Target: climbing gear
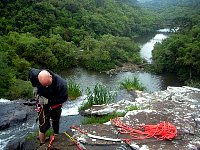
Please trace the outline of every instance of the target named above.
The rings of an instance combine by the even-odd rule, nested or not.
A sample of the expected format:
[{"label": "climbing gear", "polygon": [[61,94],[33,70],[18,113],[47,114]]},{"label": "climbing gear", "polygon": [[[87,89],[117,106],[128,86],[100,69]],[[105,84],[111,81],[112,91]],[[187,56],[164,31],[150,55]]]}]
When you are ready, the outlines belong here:
[{"label": "climbing gear", "polygon": [[[123,139],[126,143],[130,143],[132,139],[133,140],[138,140],[150,138],[154,137],[155,138],[159,140],[171,140],[177,136],[177,130],[175,126],[168,122],[162,122],[156,125],[142,125],[138,130],[131,127],[123,123],[119,118],[114,118],[116,119],[111,119],[111,123],[116,126],[120,128],[120,133],[125,134],[127,134],[131,136],[133,138],[127,139]],[[141,137],[142,134],[145,137]]]},{"label": "climbing gear", "polygon": [[91,138],[103,140],[116,142],[120,142],[123,140],[121,139],[116,139],[103,137],[90,134],[85,132],[79,128],[74,126],[71,126],[71,128],[76,130],[83,134],[85,134],[87,136]]},{"label": "climbing gear", "polygon": [[38,100],[41,105],[45,105],[48,104],[48,99],[42,96],[38,96],[37,100]]},{"label": "climbing gear", "polygon": [[38,114],[39,113],[42,107],[40,103],[38,101],[35,106],[35,110]]},{"label": "climbing gear", "polygon": [[57,104],[49,107],[51,107],[51,109],[52,109],[56,108],[60,106],[62,106],[62,104]]},{"label": "climbing gear", "polygon": [[51,149],[52,147],[52,143],[55,139],[55,138],[54,134],[51,138],[49,143],[47,149]]},{"label": "climbing gear", "polygon": [[64,133],[75,145],[76,143],[76,147],[77,146],[79,150],[81,150],[85,149],[85,147],[79,143],[71,136],[65,131]]},{"label": "climbing gear", "polygon": [[[78,131],[83,134],[84,134],[90,138],[96,139],[109,141],[116,142],[125,142],[131,149],[135,150],[136,149],[132,148],[132,146],[128,143],[122,139],[116,139],[103,137],[90,134],[85,132],[79,128],[74,126],[69,127]],[[121,146],[123,147],[119,147],[118,149],[125,150],[127,150],[122,148],[126,146]]]},{"label": "climbing gear", "polygon": [[[135,129],[123,123],[119,118],[114,118],[116,119],[111,119],[111,123],[116,126],[120,128],[120,133],[125,134],[127,134],[131,136],[131,138],[127,138],[117,139],[109,138],[98,136],[93,135],[85,132],[79,128],[74,126],[71,126],[71,128],[76,130],[83,134],[84,134],[89,137],[92,138],[103,140],[111,141],[116,142],[120,142],[124,141],[126,143],[130,146],[132,140],[140,140],[154,137],[155,138],[159,140],[170,140],[174,139],[177,135],[177,130],[175,126],[168,122],[162,122],[156,125],[144,125],[139,129]],[[142,135],[143,137],[140,136]]]},{"label": "climbing gear", "polygon": [[[43,126],[45,123],[45,116],[43,107],[41,107],[39,112],[38,113],[38,119],[39,121],[38,122],[39,126]],[[39,119],[42,114],[43,121],[42,124],[40,124],[41,122]]]}]

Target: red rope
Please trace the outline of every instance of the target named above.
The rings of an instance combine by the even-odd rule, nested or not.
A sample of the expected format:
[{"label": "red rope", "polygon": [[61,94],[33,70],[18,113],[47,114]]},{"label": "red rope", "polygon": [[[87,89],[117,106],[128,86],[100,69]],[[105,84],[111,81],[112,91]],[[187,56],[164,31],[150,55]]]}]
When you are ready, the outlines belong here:
[{"label": "red rope", "polygon": [[50,143],[49,141],[48,149],[50,149],[52,145],[52,143],[55,139],[54,134],[51,138]]},{"label": "red rope", "polygon": [[[131,140],[136,139],[138,140],[143,139],[151,138],[153,137],[158,139],[159,140],[171,140],[177,136],[177,131],[176,127],[171,124],[172,123],[166,122],[162,122],[156,125],[144,125],[139,128],[140,129],[135,129],[123,123],[119,118],[114,118],[116,119],[112,119],[111,122],[112,124],[120,128],[120,133],[124,134],[128,134],[133,138],[129,139],[123,139],[125,142],[130,143]],[[143,137],[140,136],[142,135]]]}]

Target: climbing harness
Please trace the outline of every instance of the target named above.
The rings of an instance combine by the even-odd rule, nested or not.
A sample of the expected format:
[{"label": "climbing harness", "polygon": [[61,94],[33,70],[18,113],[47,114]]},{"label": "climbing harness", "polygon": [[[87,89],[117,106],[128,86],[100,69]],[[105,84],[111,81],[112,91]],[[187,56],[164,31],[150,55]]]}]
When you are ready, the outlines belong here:
[{"label": "climbing harness", "polygon": [[[112,124],[120,128],[120,130],[119,132],[123,134],[127,134],[131,136],[133,138],[127,139],[121,139],[123,140],[127,143],[130,143],[132,139],[133,140],[140,140],[154,137],[155,138],[159,140],[171,140],[177,136],[177,131],[176,127],[171,124],[172,123],[166,122],[162,122],[156,125],[142,125],[139,129],[135,129],[123,123],[119,118],[114,118],[116,119],[112,119],[111,122]],[[142,135],[143,137],[140,136]]]},{"label": "climbing harness", "polygon": [[56,108],[60,106],[62,106],[62,104],[57,104],[49,107],[51,107],[51,109],[52,109]]},{"label": "climbing harness", "polygon": [[40,103],[39,102],[38,100],[35,105],[35,110],[38,114],[39,113],[42,107]]},{"label": "climbing harness", "polygon": [[[39,120],[40,117],[40,115],[42,115],[43,121],[42,125],[41,123],[40,125],[40,120],[39,122],[39,126],[43,126],[45,123],[45,117],[44,110],[41,104],[40,107],[37,107],[38,112],[37,110],[38,114],[38,116],[37,120]],[[48,114],[46,115],[50,115],[50,111],[53,109],[58,108],[56,107],[62,106],[62,104],[59,104],[51,106],[50,107],[49,109],[50,109]],[[37,121],[36,121],[36,122],[37,122]]]},{"label": "climbing harness", "polygon": [[38,121],[39,126],[43,126],[45,123],[45,117],[44,110],[41,106],[40,111],[39,113],[38,111],[38,119],[36,120],[39,120],[40,116],[41,115],[42,115],[43,121],[42,125],[41,123],[40,125],[40,121]]}]

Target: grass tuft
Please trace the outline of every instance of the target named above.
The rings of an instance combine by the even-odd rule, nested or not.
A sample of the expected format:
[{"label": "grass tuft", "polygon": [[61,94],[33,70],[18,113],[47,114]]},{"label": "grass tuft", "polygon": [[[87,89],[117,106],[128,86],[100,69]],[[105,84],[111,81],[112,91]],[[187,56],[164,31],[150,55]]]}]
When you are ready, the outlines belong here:
[{"label": "grass tuft", "polygon": [[89,100],[80,107],[79,106],[79,110],[85,110],[89,108],[93,105],[98,105],[107,104],[113,102],[115,97],[115,93],[109,92],[111,91],[107,89],[107,87],[100,84],[96,84],[92,92],[88,87],[87,90],[87,100]]},{"label": "grass tuft", "polygon": [[142,91],[146,90],[146,87],[145,87],[140,83],[138,78],[136,77],[135,77],[132,79],[127,78],[120,83],[120,88],[122,89],[126,89],[128,91],[134,90],[138,90]]},{"label": "grass tuft", "polygon": [[111,120],[109,119],[113,119],[117,117],[122,117],[126,114],[124,113],[115,113],[111,114],[103,116],[95,117],[96,116],[85,117],[83,121],[82,122],[83,125],[88,124],[96,124],[96,123],[100,124],[105,123],[109,121]]},{"label": "grass tuft", "polygon": [[71,79],[69,79],[68,82],[68,95],[71,100],[73,100],[82,95],[81,89],[79,84],[78,84],[74,81]]}]

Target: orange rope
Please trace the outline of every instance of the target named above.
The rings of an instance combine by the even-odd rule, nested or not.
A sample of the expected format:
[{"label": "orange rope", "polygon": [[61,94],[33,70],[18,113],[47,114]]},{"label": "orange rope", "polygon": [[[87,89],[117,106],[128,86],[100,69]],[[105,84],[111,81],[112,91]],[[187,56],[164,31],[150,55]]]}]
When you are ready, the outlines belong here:
[{"label": "orange rope", "polygon": [[[122,139],[128,143],[130,143],[131,140],[135,139],[137,140],[151,138],[153,137],[158,139],[159,140],[171,140],[177,136],[177,131],[176,127],[171,124],[172,123],[166,122],[161,122],[160,124],[154,125],[144,125],[139,129],[138,130],[131,127],[123,123],[119,118],[114,118],[116,119],[112,119],[111,122],[112,124],[120,128],[120,133],[124,134],[128,134],[133,137],[130,139]],[[145,137],[141,137],[142,134]]]},{"label": "orange rope", "polygon": [[48,148],[49,150],[52,146],[52,143],[55,139],[54,134],[51,138],[50,142],[49,143]]}]

